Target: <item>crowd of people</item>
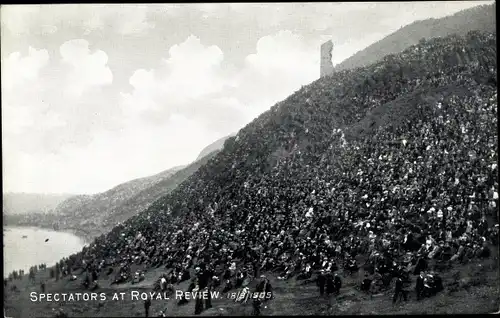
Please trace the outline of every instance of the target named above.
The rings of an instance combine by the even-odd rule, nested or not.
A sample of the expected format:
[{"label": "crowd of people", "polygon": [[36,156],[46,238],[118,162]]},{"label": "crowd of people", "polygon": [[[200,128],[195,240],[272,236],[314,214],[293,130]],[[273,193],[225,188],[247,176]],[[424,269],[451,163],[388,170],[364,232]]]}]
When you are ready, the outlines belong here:
[{"label": "crowd of people", "polygon": [[[4,286],[7,286],[8,282],[19,280],[23,278],[26,272],[22,269],[19,270],[15,270],[8,274],[6,278],[4,278]],[[47,265],[44,263],[39,265],[31,266],[29,269],[28,273],[28,278],[33,281],[35,280],[35,277],[38,272],[43,270],[43,271],[47,269]]]},{"label": "crowd of people", "polygon": [[[489,256],[490,246],[498,244],[496,34],[472,32],[463,37],[455,36],[424,41],[369,67],[339,72],[308,85],[273,107],[227,141],[223,150],[167,196],[155,202],[150,208],[116,227],[109,233],[98,238],[80,253],[71,257],[72,262],[94,270],[101,276],[105,267],[118,266],[122,282],[133,278],[130,268],[134,264],[147,268],[164,266],[170,272],[161,280],[168,285],[194,278],[190,288],[220,288],[226,291],[246,285],[263,272],[276,271],[281,279],[308,278],[320,271],[334,273],[340,269],[356,270],[358,256],[366,256],[365,271],[374,277],[395,277],[402,280],[411,273],[417,275],[440,267],[445,268],[477,258]],[[333,278],[326,288],[336,292],[338,284]],[[382,116],[377,120],[367,121],[371,113]],[[405,116],[389,116],[397,110],[403,111]]]}]

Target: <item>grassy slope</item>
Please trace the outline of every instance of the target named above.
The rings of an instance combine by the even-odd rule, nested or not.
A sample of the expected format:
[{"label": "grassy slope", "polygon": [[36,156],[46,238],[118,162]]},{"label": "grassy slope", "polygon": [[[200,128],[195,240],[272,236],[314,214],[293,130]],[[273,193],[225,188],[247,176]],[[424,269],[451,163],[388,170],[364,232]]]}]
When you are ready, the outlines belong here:
[{"label": "grassy slope", "polygon": [[[435,297],[417,302],[413,293],[408,303],[392,305],[392,290],[383,294],[371,297],[358,291],[355,287],[363,275],[362,269],[356,277],[344,279],[341,293],[337,299],[320,298],[317,287],[312,283],[304,284],[293,279],[289,281],[279,281],[273,273],[269,273],[275,292],[275,297],[262,312],[265,315],[325,315],[338,314],[355,315],[378,314],[413,314],[490,313],[498,310],[500,297],[499,293],[498,252],[489,259],[458,266],[442,274],[446,290]],[[439,96],[451,94],[468,94],[463,88],[451,85],[424,92],[418,91],[376,108],[361,121],[352,127],[352,136],[363,137],[377,127],[388,123],[397,124],[397,119],[405,118],[410,119],[416,115],[414,105],[423,101],[430,103]],[[124,301],[84,302],[68,303],[61,306],[71,317],[144,316],[142,301],[132,301],[128,299]],[[39,291],[39,286],[30,286],[26,279],[19,285],[22,293],[9,292],[6,301],[7,314],[16,317],[53,317],[52,308],[59,308],[58,304],[45,302],[38,304],[29,301],[29,292],[34,290]],[[97,292],[106,292],[109,300],[114,292],[125,292],[129,294],[131,290],[151,291],[155,280],[162,271],[156,268],[146,273],[146,280],[139,285],[126,284],[118,286],[109,286],[109,280],[100,281],[101,289]],[[250,315],[252,311],[251,304],[237,304],[227,299],[213,300],[214,307],[201,315]],[[173,299],[168,301],[154,301],[150,311],[154,314],[167,307],[168,314],[174,316],[192,315],[194,310],[193,301],[184,306],[177,306]],[[47,292],[82,292],[77,283],[83,278],[79,277],[78,282],[50,281],[47,285]],[[182,290],[187,289],[187,282],[176,287]],[[46,279],[48,274],[41,273],[38,279]],[[460,277],[458,281],[454,276],[458,271]],[[453,285],[458,282],[458,286]]]},{"label": "grassy slope", "polygon": [[[268,276],[271,280],[275,293],[275,298],[266,304],[267,308],[262,309],[262,315],[329,315],[336,314],[357,315],[380,314],[447,314],[492,313],[499,309],[499,297],[498,252],[493,257],[484,261],[475,261],[468,264],[456,266],[443,274],[445,290],[433,298],[416,301],[414,292],[410,292],[410,300],[406,303],[392,304],[392,290],[371,297],[358,291],[356,287],[363,276],[362,269],[356,276],[343,278],[343,286],[339,296],[329,298],[319,296],[318,288],[312,283],[305,283],[293,279],[288,281],[279,281],[271,272]],[[32,286],[26,278],[15,283],[22,292],[7,292],[4,301],[7,315],[13,317],[53,317],[52,309],[61,307],[71,317],[103,317],[107,316],[118,317],[144,316],[143,301],[131,301],[128,296],[124,301],[113,301],[110,296],[116,292],[126,292],[127,296],[131,290],[151,292],[155,277],[162,271],[157,269],[147,273],[145,281],[136,286],[124,285],[110,287],[108,281],[101,281],[102,288],[95,291],[107,293],[108,300],[104,301],[75,302],[58,304],[53,302],[34,303],[29,300],[29,292],[40,291],[39,285]],[[252,311],[251,303],[239,304],[223,297],[213,301],[214,308],[201,313],[205,316],[224,315],[250,315]],[[169,300],[156,300],[152,302],[151,313],[154,315],[166,307],[168,315],[180,316],[193,315],[195,302],[191,301],[186,305],[178,307],[174,299]],[[74,282],[49,280],[46,292],[81,292],[78,281]],[[48,272],[39,272],[37,279],[47,278]],[[185,289],[188,283],[184,282],[178,288]],[[456,272],[460,273],[460,279],[455,278]],[[454,286],[455,281],[458,285]]]},{"label": "grassy slope", "polygon": [[[111,212],[111,215],[120,215],[121,220],[125,220],[135,215],[139,212],[145,210],[158,199],[166,195],[176,188],[176,187],[190,176],[218,152],[217,150],[216,150],[175,173],[168,178],[159,182],[152,187],[143,190],[130,198]],[[106,221],[109,221],[108,225],[104,228],[105,232],[110,230],[116,225],[116,219],[115,221],[107,219]]]},{"label": "grassy slope", "polygon": [[445,37],[452,34],[458,34],[463,35],[472,30],[479,30],[491,32],[495,32],[496,28],[496,3],[493,4],[475,7],[467,10],[462,11],[450,16],[439,19],[429,19],[415,22],[402,28],[379,41],[358,52],[334,67],[337,71],[365,66],[377,62],[387,55],[401,52],[408,47],[416,44],[423,38]]},{"label": "grassy slope", "polygon": [[221,138],[217,140],[203,149],[198,156],[196,160],[199,160],[210,154],[214,151],[222,149],[224,145],[224,142],[229,138],[235,135],[234,133],[227,136]]}]

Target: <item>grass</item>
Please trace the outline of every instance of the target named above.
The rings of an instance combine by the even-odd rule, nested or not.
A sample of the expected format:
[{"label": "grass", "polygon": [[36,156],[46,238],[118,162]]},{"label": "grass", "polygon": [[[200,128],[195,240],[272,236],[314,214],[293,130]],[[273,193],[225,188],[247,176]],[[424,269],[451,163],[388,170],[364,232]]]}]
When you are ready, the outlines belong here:
[{"label": "grass", "polygon": [[[463,314],[492,313],[498,311],[500,298],[499,291],[498,256],[482,261],[475,261],[465,265],[456,266],[452,270],[441,274],[445,285],[445,290],[434,297],[417,301],[414,292],[410,293],[408,302],[392,304],[392,290],[372,297],[359,291],[356,287],[363,275],[362,270],[352,277],[344,278],[340,296],[329,298],[320,297],[318,289],[313,282],[305,284],[294,279],[287,281],[278,280],[272,275],[267,275],[271,280],[276,298],[264,304],[261,315],[356,315],[389,314],[393,315],[408,314]],[[27,318],[34,317],[55,317],[54,311],[60,307],[71,317],[144,317],[143,301],[134,301],[127,297],[123,300],[110,300],[114,292],[125,292],[127,296],[131,290],[151,291],[155,279],[161,270],[148,271],[145,281],[139,286],[127,284],[109,286],[109,280],[100,280],[101,288],[95,291],[107,293],[107,301],[69,302],[31,302],[28,295],[32,291],[40,291],[39,285],[32,285],[26,277],[15,283],[21,292],[6,291],[4,300],[7,316]],[[234,315],[249,316],[252,312],[251,301],[246,304],[235,303],[222,295],[222,299],[213,299],[213,308],[203,312],[201,316],[221,316]],[[194,314],[194,301],[179,307],[175,299],[168,300],[153,300],[149,314],[154,316],[166,307],[168,316],[188,316]],[[83,292],[79,286],[80,280],[70,282],[66,280],[51,280],[47,282],[46,292]],[[37,279],[48,279],[48,271],[38,273]],[[184,290],[187,286],[187,281],[177,287]]]}]

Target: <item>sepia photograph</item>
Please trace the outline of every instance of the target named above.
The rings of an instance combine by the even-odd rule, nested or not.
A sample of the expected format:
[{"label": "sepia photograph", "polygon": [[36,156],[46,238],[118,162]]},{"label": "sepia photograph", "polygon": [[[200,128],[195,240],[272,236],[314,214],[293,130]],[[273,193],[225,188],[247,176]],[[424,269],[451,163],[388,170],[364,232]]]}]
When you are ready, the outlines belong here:
[{"label": "sepia photograph", "polygon": [[379,315],[498,314],[500,305],[497,85],[496,1],[395,1],[391,2],[310,2],[87,4],[9,4],[0,6],[1,38],[1,104],[2,146],[4,318],[117,317]]}]

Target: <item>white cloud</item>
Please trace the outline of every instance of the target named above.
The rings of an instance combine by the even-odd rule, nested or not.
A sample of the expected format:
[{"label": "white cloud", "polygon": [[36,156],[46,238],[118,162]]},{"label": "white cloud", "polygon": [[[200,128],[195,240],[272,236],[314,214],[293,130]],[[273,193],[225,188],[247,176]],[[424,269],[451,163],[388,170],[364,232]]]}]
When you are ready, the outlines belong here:
[{"label": "white cloud", "polygon": [[35,48],[29,47],[28,51],[28,55],[23,57],[20,52],[11,53],[2,64],[2,88],[9,90],[18,85],[20,85],[37,80],[40,70],[49,63],[49,55],[47,50],[36,50]]},{"label": "white cloud", "polygon": [[294,73],[298,70],[303,71],[309,71],[312,63],[319,59],[311,54],[317,48],[309,48],[304,45],[300,36],[289,31],[280,31],[276,34],[263,37],[257,42],[257,53],[247,56],[246,61],[249,65],[265,75],[270,75],[273,71],[278,70],[282,72]]},{"label": "white cloud", "polygon": [[283,99],[302,86],[310,83],[319,77],[319,55],[317,47],[307,45],[299,35],[289,31],[281,31],[275,34],[262,37],[257,43],[255,54],[248,55],[245,61],[245,67],[235,80],[238,96],[244,103],[252,105],[254,116],[268,109],[277,102]]},{"label": "white cloud", "polygon": [[247,56],[243,70],[236,73],[222,72],[223,52],[216,46],[204,46],[197,37],[191,36],[181,43],[170,48],[168,58],[163,60],[163,65],[153,70],[140,69],[134,72],[129,81],[133,89],[130,93],[122,93],[122,110],[130,121],[154,121],[161,126],[163,121],[156,118],[166,119],[181,113],[190,118],[199,119],[199,123],[207,128],[225,135],[241,128],[256,116],[268,109],[277,102],[285,98],[293,91],[317,79],[319,75],[319,54],[317,48],[306,43],[299,35],[289,31],[281,31],[261,38],[256,45],[256,53]]},{"label": "white cloud", "polygon": [[89,47],[89,43],[85,40],[81,39],[69,40],[60,46],[60,52],[63,62],[71,66],[71,69],[68,81],[69,85],[68,89],[69,93],[79,96],[89,87],[111,84],[113,80],[113,76],[111,71],[107,64],[108,58],[106,53],[100,50],[93,53],[90,52]]},{"label": "white cloud", "polygon": [[168,71],[168,75],[162,82],[162,87],[169,95],[178,94],[185,98],[195,98],[221,90],[225,83],[224,79],[220,75],[220,66],[224,58],[223,53],[216,45],[206,47],[201,43],[200,39],[194,36],[190,36],[182,43],[171,47],[169,51],[170,57],[164,61]]},{"label": "white cloud", "polygon": [[157,70],[148,70],[140,69],[135,71],[129,81],[134,90],[130,93],[121,93],[124,110],[129,116],[136,117],[140,112],[163,110],[169,112],[182,111],[183,105],[211,94],[220,92],[227,83],[227,79],[222,76],[221,65],[223,58],[223,52],[216,46],[204,46],[196,36],[189,36],[184,42],[172,46],[169,51],[169,57],[163,60]]},{"label": "white cloud", "polygon": [[28,154],[34,158],[51,153],[56,154],[71,143],[84,147],[90,141],[94,130],[103,127],[114,128],[114,118],[111,114],[115,109],[113,103],[113,96],[100,91],[101,86],[112,82],[111,70],[106,66],[107,56],[103,51],[89,52],[87,41],[75,40],[63,44],[60,51],[62,58],[61,62],[50,59],[47,51],[30,48],[27,55],[23,56],[18,52],[11,53],[2,64],[2,139],[5,145],[12,145],[4,156],[15,163],[20,161],[11,158],[18,158],[23,154]]},{"label": "white cloud", "polygon": [[85,147],[74,147],[68,146],[58,155],[48,153],[34,155],[23,153],[15,152],[5,157],[4,166],[4,190],[22,190],[28,192],[38,192],[42,189],[50,189],[50,192],[94,193],[98,191],[104,191],[118,184],[129,180],[154,174],[174,166],[187,164],[196,158],[199,151],[222,135],[205,130],[195,121],[180,115],[174,115],[161,126],[145,126],[139,123],[130,123],[120,134],[104,131],[97,131],[92,142]]}]

